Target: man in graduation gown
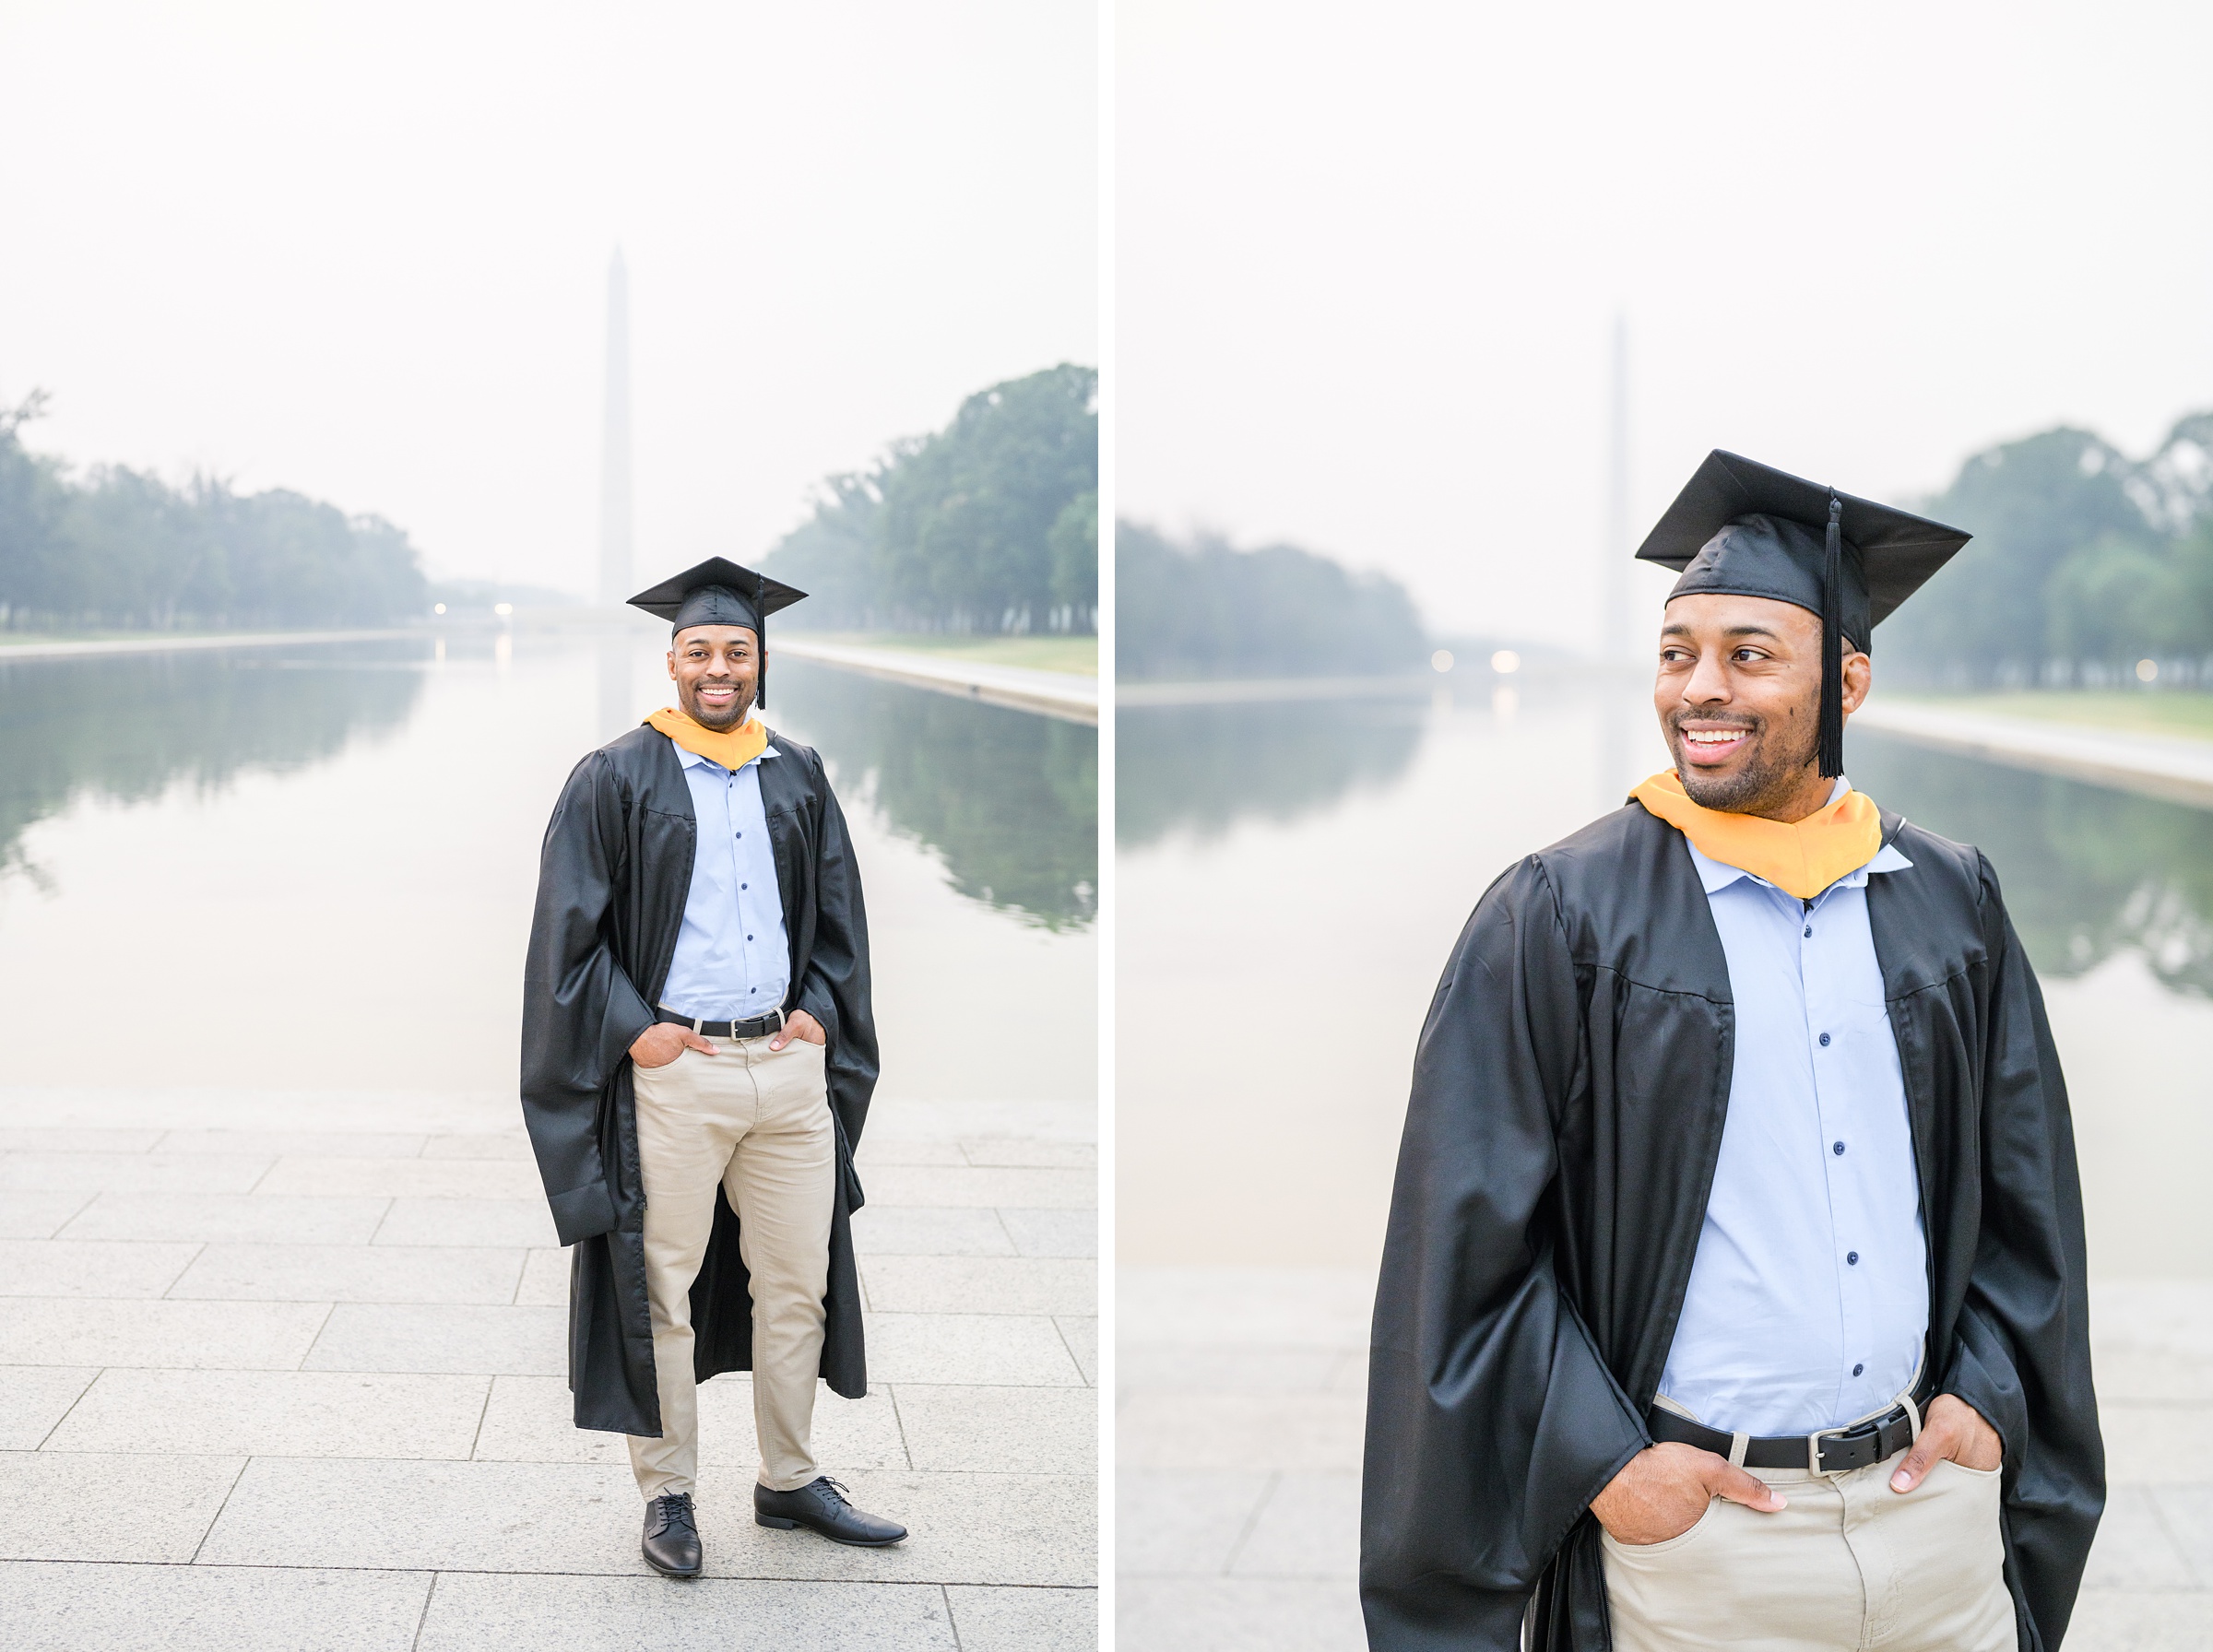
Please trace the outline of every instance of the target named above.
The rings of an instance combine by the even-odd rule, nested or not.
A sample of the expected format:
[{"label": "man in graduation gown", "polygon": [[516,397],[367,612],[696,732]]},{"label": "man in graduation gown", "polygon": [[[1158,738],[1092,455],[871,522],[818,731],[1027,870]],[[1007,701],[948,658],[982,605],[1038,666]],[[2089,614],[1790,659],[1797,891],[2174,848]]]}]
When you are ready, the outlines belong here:
[{"label": "man in graduation gown", "polygon": [[750,1369],[761,1464],[753,1493],[757,1523],[872,1547],[900,1540],[905,1528],[856,1509],[814,1462],[810,1433],[818,1375],[846,1398],[867,1391],[859,1295],[848,1218],[863,1202],[852,1162],[878,1072],[862,891],[845,820],[817,753],[762,726],[765,617],[805,595],[717,557],[630,599],[674,626],[668,665],[680,702],[584,758],[568,779],[547,831],[526,974],[521,1088],[524,1112],[561,1243],[573,1248],[569,1367],[577,1427],[623,1433],[646,1508],[642,1552],[664,1575],[692,1577],[704,1564],[693,1499],[698,1452],[695,1384],[721,1373]]},{"label": "man in graduation gown", "polygon": [[1985,857],[1888,813],[1841,779],[1842,721],[1868,692],[1870,631],[1966,541],[1958,532],[1716,452],[1638,553],[1682,571],[1663,617],[1655,701],[1675,766],[1639,786],[1627,806],[1509,869],[1481,899],[1445,971],[1419,1044],[1373,1327],[1361,1584],[1370,1646],[1389,1652],[1452,1648],[2056,1648],[2065,1632],[2103,1499],[2103,1461],[2089,1368],[2081,1201],[2065,1091],[2038,987]]}]

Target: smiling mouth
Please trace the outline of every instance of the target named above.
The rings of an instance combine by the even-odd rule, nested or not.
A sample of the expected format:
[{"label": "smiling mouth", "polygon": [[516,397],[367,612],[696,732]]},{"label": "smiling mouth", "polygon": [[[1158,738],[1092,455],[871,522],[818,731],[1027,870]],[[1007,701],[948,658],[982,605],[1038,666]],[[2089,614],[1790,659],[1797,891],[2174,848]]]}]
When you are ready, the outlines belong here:
[{"label": "smiling mouth", "polygon": [[1685,754],[1694,763],[1714,763],[1722,761],[1742,748],[1750,739],[1752,730],[1743,727],[1679,730]]}]

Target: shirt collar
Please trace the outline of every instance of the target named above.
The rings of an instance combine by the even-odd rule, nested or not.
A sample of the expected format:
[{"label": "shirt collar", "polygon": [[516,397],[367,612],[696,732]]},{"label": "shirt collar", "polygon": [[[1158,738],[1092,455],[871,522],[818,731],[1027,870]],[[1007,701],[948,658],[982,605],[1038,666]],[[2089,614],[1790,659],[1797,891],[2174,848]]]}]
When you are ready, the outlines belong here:
[{"label": "shirt collar", "polygon": [[[712,759],[690,750],[671,740],[680,764],[686,767],[722,766]],[[775,757],[779,754],[772,742],[764,747],[758,761]]]},{"label": "shirt collar", "polygon": [[[1705,891],[1710,895],[1742,879],[1768,889],[1775,886],[1753,874],[1708,856],[1685,838]],[[1816,901],[1835,889],[1864,888],[1872,873],[1910,869],[1913,864],[1892,844],[1885,843],[1868,862],[1835,880]],[[1851,790],[1849,780],[1840,775],[1828,801],[1833,803]]]}]

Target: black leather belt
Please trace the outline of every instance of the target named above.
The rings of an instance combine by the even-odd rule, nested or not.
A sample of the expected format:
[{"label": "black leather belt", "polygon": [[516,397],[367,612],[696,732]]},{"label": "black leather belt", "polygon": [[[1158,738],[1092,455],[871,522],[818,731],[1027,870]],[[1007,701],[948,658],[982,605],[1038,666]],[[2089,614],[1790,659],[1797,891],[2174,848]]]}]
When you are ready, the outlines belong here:
[{"label": "black leather belt", "polygon": [[664,1008],[657,1009],[657,1021],[684,1026],[704,1037],[729,1039],[749,1039],[771,1035],[783,1028],[787,1018],[780,1009],[766,1015],[739,1021],[711,1021],[682,1015]]},{"label": "black leather belt", "polygon": [[1729,1432],[1710,1428],[1657,1405],[1648,1412],[1647,1422],[1654,1440],[1688,1444],[1740,1462],[1750,1469],[1805,1469],[1823,1473],[1840,1473],[1880,1462],[1912,1444],[1916,1421],[1903,1403],[1882,1417],[1844,1429],[1786,1436],[1748,1437],[1742,1458],[1733,1457],[1737,1437]]}]

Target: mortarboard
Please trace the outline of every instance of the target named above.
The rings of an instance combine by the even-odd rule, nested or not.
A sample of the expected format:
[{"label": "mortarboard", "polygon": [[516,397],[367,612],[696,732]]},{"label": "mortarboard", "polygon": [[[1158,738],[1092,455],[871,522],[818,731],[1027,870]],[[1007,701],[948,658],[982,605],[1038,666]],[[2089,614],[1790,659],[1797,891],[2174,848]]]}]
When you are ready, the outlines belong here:
[{"label": "mortarboard", "polygon": [[627,603],[672,623],[672,636],[690,627],[707,624],[741,626],[753,630],[762,656],[755,703],[765,705],[765,617],[803,599],[808,594],[720,557],[713,557],[629,598]]},{"label": "mortarboard", "polygon": [[1964,531],[1817,484],[1728,452],[1711,452],[1634,555],[1681,572],[1669,597],[1702,593],[1752,596],[1792,603],[1822,617],[1824,630],[1818,757],[1822,775],[1841,773],[1841,643],[1868,652],[1872,629],[1906,601],[1970,539]]}]

